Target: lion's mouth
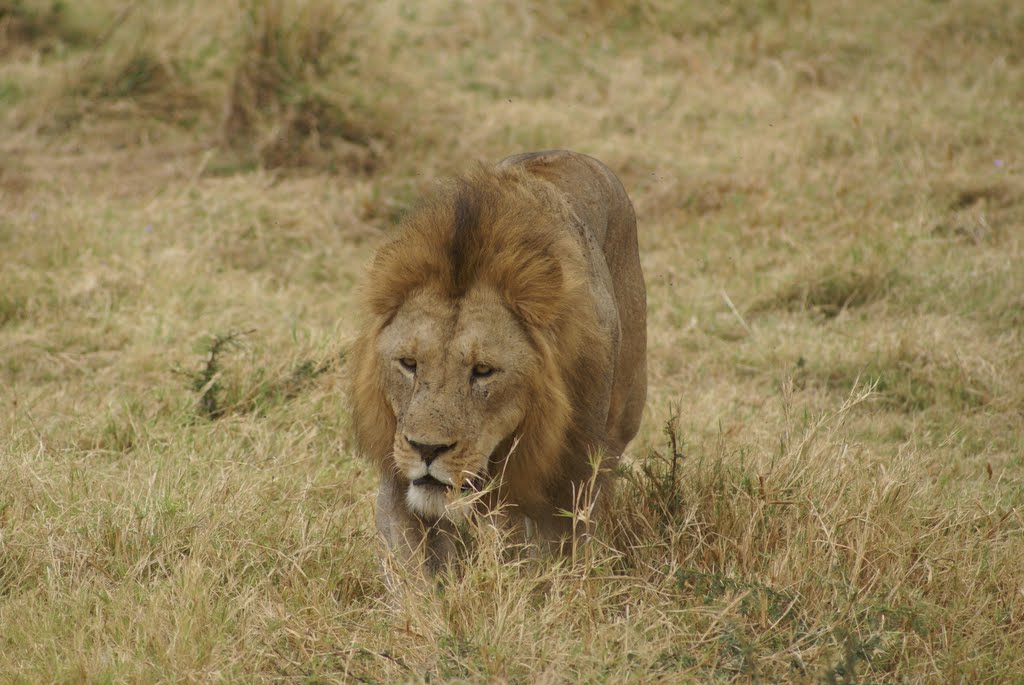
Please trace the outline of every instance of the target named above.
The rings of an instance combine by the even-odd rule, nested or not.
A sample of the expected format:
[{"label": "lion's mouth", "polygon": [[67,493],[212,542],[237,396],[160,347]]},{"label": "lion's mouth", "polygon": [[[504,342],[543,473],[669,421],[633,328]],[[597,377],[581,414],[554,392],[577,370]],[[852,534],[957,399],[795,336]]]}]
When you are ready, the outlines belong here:
[{"label": "lion's mouth", "polygon": [[452,486],[439,480],[429,474],[425,475],[412,481],[412,484],[416,486],[436,487],[448,489]]},{"label": "lion's mouth", "polygon": [[[448,490],[454,489],[453,485],[439,480],[431,475],[428,474],[412,481],[412,485],[416,486],[436,488],[440,488]],[[459,489],[462,494],[481,490],[484,484],[484,479],[480,477],[470,479],[466,479]]]}]

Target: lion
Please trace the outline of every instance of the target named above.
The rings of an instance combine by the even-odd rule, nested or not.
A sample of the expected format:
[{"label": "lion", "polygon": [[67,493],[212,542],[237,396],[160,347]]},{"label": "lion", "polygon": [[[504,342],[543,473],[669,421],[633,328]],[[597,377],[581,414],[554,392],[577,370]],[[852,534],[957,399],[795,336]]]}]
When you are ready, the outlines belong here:
[{"label": "lion", "polygon": [[501,503],[509,527],[520,525],[541,543],[564,544],[575,532],[571,515],[580,492],[588,486],[607,499],[610,477],[624,448],[637,432],[646,396],[646,290],[639,257],[634,209],[620,181],[602,162],[583,154],[559,150],[518,154],[441,185],[401,222],[398,236],[378,249],[363,290],[364,324],[351,351],[351,406],[357,449],[377,466],[381,480],[376,500],[376,524],[387,545],[404,560],[418,559],[433,574],[451,563],[460,515],[452,504],[468,491],[491,490],[490,506]]}]

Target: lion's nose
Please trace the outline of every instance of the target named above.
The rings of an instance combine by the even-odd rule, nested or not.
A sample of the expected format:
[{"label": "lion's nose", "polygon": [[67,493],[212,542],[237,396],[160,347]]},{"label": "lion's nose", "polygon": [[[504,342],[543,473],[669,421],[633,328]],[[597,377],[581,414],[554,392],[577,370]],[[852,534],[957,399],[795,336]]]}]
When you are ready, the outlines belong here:
[{"label": "lion's nose", "polygon": [[444,444],[427,444],[407,439],[410,445],[420,454],[421,458],[428,467],[435,459],[443,453],[455,447],[456,443]]}]

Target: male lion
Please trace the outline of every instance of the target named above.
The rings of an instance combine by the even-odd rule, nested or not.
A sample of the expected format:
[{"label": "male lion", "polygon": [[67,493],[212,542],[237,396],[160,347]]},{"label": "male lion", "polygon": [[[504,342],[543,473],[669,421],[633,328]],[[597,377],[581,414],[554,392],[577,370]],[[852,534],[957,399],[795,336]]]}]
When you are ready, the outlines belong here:
[{"label": "male lion", "polygon": [[[455,508],[448,506],[462,493],[492,482],[490,504],[502,502],[510,525],[520,520],[546,544],[565,540],[573,531],[574,498],[592,482],[599,488],[637,430],[646,396],[646,292],[638,254],[635,213],[622,184],[603,163],[566,150],[519,154],[444,185],[403,220],[399,237],[381,247],[369,272],[365,293],[366,322],[353,349],[352,413],[358,447],[378,465],[381,479],[376,508],[377,527],[391,548],[409,562],[422,550],[430,572],[445,566],[454,551]],[[595,453],[603,457],[597,474],[593,473]]]}]

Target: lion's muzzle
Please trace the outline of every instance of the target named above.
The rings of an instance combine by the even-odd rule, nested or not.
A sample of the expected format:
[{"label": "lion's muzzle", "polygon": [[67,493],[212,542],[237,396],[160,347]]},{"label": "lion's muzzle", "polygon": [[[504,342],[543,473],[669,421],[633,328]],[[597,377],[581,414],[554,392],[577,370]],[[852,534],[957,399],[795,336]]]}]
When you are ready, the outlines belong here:
[{"label": "lion's muzzle", "polygon": [[452,442],[447,444],[441,443],[427,443],[416,441],[406,437],[406,441],[419,455],[427,467],[438,457],[445,453],[449,452],[456,446],[457,442]]}]

